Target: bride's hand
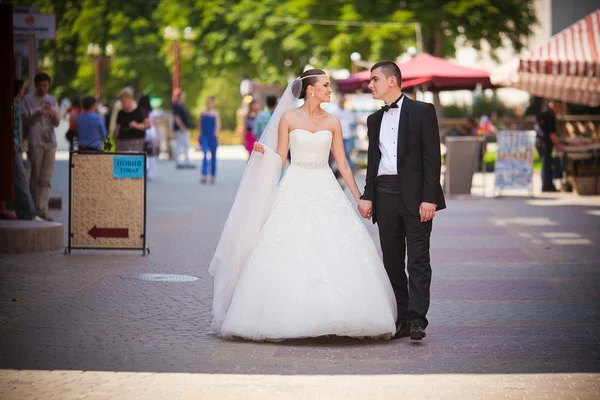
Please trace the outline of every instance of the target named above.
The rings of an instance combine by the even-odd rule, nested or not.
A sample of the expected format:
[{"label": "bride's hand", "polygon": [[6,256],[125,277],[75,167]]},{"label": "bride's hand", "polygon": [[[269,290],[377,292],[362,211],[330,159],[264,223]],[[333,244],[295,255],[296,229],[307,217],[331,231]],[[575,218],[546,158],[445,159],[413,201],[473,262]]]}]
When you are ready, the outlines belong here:
[{"label": "bride's hand", "polygon": [[264,153],[265,149],[264,150],[264,145],[260,143],[256,142],[255,142],[253,146],[253,150],[257,152]]}]

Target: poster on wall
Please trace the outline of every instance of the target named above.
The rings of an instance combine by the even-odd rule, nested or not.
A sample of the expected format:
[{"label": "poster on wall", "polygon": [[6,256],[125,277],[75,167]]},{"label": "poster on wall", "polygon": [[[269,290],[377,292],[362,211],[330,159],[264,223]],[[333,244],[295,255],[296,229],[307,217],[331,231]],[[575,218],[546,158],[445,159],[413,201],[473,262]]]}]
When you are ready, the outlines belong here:
[{"label": "poster on wall", "polygon": [[504,189],[527,189],[532,195],[532,187],[533,167],[536,135],[534,131],[501,131],[497,133],[497,151],[494,169],[495,175],[495,189],[500,191]]}]

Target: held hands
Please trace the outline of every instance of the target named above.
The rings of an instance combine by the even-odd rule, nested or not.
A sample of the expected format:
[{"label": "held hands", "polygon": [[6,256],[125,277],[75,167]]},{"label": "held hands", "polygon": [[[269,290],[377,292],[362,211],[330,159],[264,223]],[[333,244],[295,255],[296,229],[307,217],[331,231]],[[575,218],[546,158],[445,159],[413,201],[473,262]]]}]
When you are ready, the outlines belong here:
[{"label": "held hands", "polygon": [[358,204],[358,209],[361,216],[366,219],[370,219],[372,216],[372,201],[359,199]]},{"label": "held hands", "polygon": [[420,219],[421,222],[426,222],[432,220],[435,214],[436,208],[437,208],[436,204],[424,202],[422,202],[419,209]]},{"label": "held hands", "polygon": [[265,150],[264,145],[258,142],[255,142],[253,146],[253,150],[260,153],[264,153]]},{"label": "held hands", "polygon": [[[426,222],[432,220],[434,217],[437,205],[432,203],[422,202],[419,209],[420,219],[421,222]],[[372,216],[372,201],[364,200],[358,200],[358,209],[361,216],[366,219],[370,219]]]}]

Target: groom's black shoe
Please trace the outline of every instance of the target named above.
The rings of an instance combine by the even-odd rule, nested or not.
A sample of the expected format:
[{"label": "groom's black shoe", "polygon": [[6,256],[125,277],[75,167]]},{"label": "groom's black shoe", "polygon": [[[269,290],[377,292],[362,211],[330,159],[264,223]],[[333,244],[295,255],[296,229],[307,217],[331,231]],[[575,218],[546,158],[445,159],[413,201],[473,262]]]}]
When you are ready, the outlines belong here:
[{"label": "groom's black shoe", "polygon": [[409,326],[406,322],[404,323],[400,323],[396,324],[396,332],[393,338],[391,339],[397,339],[410,336],[410,330]]},{"label": "groom's black shoe", "polygon": [[410,336],[411,340],[421,340],[426,337],[426,334],[424,329],[418,324],[413,324],[410,329]]}]

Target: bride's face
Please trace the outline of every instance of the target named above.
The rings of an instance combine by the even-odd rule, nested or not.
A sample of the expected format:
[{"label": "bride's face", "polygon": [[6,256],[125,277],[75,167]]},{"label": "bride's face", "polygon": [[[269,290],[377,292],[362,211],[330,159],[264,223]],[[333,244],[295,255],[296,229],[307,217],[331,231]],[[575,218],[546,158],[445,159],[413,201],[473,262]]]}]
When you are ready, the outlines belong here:
[{"label": "bride's face", "polygon": [[[332,89],[329,77],[328,76],[318,77],[318,81],[315,84],[308,87],[309,96],[314,99],[319,101],[320,103],[325,102],[330,102],[331,98]],[[311,95],[314,91],[314,97]]]}]

